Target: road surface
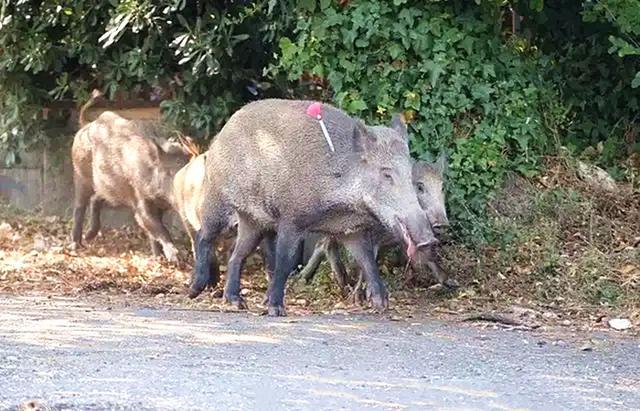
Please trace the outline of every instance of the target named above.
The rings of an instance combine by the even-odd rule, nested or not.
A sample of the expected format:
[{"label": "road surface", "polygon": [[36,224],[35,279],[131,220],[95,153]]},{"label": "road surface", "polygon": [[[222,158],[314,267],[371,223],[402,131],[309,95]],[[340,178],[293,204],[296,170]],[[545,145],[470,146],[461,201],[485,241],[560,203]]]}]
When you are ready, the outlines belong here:
[{"label": "road surface", "polygon": [[580,351],[581,341],[561,341],[559,336],[470,326],[427,319],[413,322],[391,321],[372,316],[315,316],[274,319],[242,313],[156,310],[148,308],[114,309],[72,299],[0,296],[0,409],[13,409],[28,400],[36,399],[45,410],[362,410],[640,410],[640,341],[606,334],[594,338],[592,351]]}]

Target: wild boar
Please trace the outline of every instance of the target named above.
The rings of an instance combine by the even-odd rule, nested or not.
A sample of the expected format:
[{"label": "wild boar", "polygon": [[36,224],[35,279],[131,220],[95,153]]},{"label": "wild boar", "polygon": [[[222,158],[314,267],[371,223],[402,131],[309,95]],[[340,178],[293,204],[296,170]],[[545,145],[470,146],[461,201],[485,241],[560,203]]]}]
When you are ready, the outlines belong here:
[{"label": "wild boar", "polygon": [[200,228],[200,220],[203,196],[203,183],[205,175],[205,154],[201,154],[193,158],[193,159],[176,173],[173,182],[173,192],[176,209],[190,238],[192,246],[192,252],[195,259],[195,250],[194,246],[195,234]]},{"label": "wild boar", "polygon": [[[435,163],[431,164],[420,161],[414,161],[412,169],[412,182],[421,207],[425,212],[434,229],[439,230],[449,226],[446,210],[443,184],[446,165],[446,158],[442,154]],[[347,284],[353,286],[341,260],[338,249],[339,245],[335,240],[325,238],[318,241],[308,262],[300,272],[301,276],[307,283],[312,280],[325,254],[330,265],[334,279],[345,294]],[[433,250],[430,248],[417,253],[414,269],[419,269],[424,265],[428,266],[440,284],[453,288],[457,286],[455,280],[449,278],[436,259]],[[381,242],[380,247],[395,245],[395,239],[391,236],[387,235]],[[362,272],[354,288],[354,297],[360,298],[359,289],[363,284]]]},{"label": "wild boar", "polygon": [[[437,242],[428,220],[419,204],[411,183],[411,165],[408,147],[406,126],[396,117],[390,127],[367,126],[338,109],[328,105],[321,105],[322,123],[308,112],[319,104],[310,101],[267,99],[248,104],[234,114],[214,140],[207,153],[201,229],[196,233],[196,259],[190,297],[196,297],[210,283],[211,267],[215,260],[212,246],[232,214],[237,213],[239,219],[237,240],[228,267],[224,296],[230,303],[243,304],[240,295],[240,272],[246,256],[253,251],[266,232],[276,232],[275,253],[275,271],[267,290],[268,315],[284,315],[284,291],[287,278],[294,269],[299,245],[306,233],[315,232],[339,238],[363,269],[374,306],[383,310],[388,304],[387,292],[375,262],[371,231],[381,226],[404,241],[409,257],[413,257],[418,248],[431,246]],[[323,123],[332,141],[330,146],[321,127]]]},{"label": "wild boar", "polygon": [[138,225],[147,232],[154,256],[164,254],[168,261],[176,261],[178,253],[162,220],[163,213],[174,206],[172,183],[175,173],[188,162],[191,157],[198,154],[197,149],[190,138],[167,137],[167,133],[158,122],[143,120],[128,120],[113,112],[105,111],[94,121],[87,123],[85,119],[85,110],[101,95],[95,90],[92,97],[82,108],[80,115],[81,128],[75,135],[72,147],[73,177],[75,194],[72,239],[75,245],[81,246],[83,222],[87,207],[90,203],[90,226],[85,238],[88,242],[97,235],[100,228],[100,211],[104,205],[130,208]]}]

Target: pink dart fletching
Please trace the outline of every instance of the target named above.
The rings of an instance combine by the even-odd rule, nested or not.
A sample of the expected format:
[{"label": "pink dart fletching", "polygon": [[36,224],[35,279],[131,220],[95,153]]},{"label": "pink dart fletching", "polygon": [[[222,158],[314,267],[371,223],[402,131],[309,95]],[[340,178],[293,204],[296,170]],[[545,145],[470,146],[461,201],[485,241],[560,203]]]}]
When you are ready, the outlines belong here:
[{"label": "pink dart fletching", "polygon": [[318,119],[322,118],[321,117],[321,111],[322,113],[321,103],[315,102],[310,105],[307,109],[307,111],[306,111],[308,115]]}]

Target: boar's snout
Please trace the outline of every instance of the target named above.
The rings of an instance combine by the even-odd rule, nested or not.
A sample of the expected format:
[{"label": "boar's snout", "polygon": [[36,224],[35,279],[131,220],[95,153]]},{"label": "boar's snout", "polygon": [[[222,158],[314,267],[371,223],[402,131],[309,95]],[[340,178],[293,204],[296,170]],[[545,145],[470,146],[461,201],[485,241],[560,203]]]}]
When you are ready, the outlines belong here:
[{"label": "boar's snout", "polygon": [[433,219],[433,221],[430,220],[432,227],[433,230],[438,234],[442,233],[442,232],[446,231],[450,224],[446,215],[440,215]]},{"label": "boar's snout", "polygon": [[428,220],[421,216],[416,218],[410,218],[406,220],[396,217],[396,225],[400,235],[406,247],[406,251],[407,257],[411,260],[413,260],[418,248],[434,246],[438,244],[438,241],[433,232]]}]

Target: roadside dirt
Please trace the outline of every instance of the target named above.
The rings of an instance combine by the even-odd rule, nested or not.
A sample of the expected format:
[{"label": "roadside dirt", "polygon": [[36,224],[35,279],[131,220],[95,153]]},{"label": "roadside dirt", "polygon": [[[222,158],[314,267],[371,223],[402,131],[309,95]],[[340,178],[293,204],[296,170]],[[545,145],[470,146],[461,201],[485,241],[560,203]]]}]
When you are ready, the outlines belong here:
[{"label": "roadside dirt", "polygon": [[[67,296],[119,308],[136,307],[168,308],[175,310],[235,311],[233,307],[222,302],[220,288],[192,300],[185,296],[191,273],[190,247],[184,240],[179,247],[183,252],[181,263],[172,264],[149,255],[148,244],[141,231],[135,228],[105,229],[94,242],[79,250],[71,250],[68,246],[69,223],[59,218],[20,214],[5,207],[0,215],[0,293],[15,295],[35,295],[48,297]],[[390,283],[391,293],[390,310],[381,317],[400,322],[431,317],[495,328],[577,331],[607,330],[609,313],[583,312],[548,306],[524,299],[506,299],[500,304],[474,291],[475,283],[463,283],[460,290],[451,292],[429,286],[429,279],[424,278],[424,286],[411,287],[395,284],[392,277]],[[292,316],[304,316],[312,314],[348,315],[370,313],[369,308],[353,304],[341,294],[326,274],[319,274],[309,286],[297,277],[289,281],[286,299],[288,314]],[[260,259],[257,255],[248,260],[242,281],[242,293],[247,301],[250,314],[263,315],[262,300],[267,286]],[[634,327],[624,333],[635,335],[636,331]]]}]

